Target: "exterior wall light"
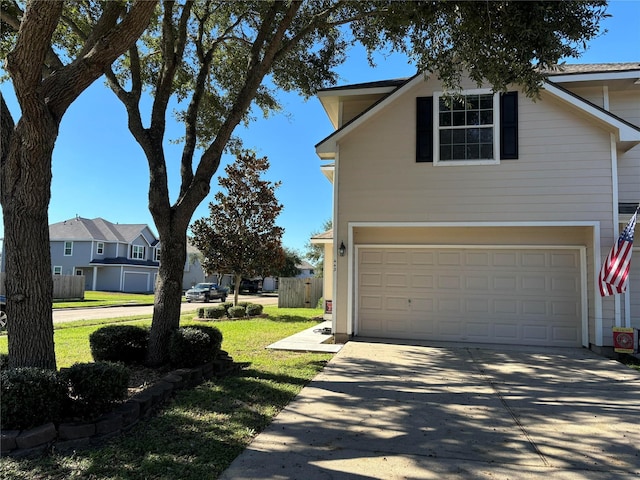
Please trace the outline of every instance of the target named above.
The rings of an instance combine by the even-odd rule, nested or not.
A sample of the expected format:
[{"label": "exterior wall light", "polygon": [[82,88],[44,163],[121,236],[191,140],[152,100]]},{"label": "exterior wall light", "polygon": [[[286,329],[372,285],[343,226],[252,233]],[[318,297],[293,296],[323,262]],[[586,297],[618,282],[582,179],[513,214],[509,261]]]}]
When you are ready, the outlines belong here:
[{"label": "exterior wall light", "polygon": [[343,242],[341,242],[339,249],[339,254],[340,256],[344,256],[346,251],[346,248]]}]

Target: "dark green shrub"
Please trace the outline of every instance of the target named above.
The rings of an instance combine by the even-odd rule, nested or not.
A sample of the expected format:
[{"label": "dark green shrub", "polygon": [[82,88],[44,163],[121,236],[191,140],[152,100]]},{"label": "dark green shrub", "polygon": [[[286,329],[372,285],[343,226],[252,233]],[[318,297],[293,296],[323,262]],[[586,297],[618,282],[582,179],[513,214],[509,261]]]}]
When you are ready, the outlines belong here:
[{"label": "dark green shrub", "polygon": [[220,305],[224,306],[226,312],[228,313],[229,308],[234,307],[233,302],[224,302]]},{"label": "dark green shrub", "polygon": [[245,308],[246,309],[250,303],[251,302],[245,301],[241,301],[243,302],[238,302],[237,306],[240,306]]},{"label": "dark green shrub", "polygon": [[205,308],[201,307],[197,309],[197,314],[198,318],[205,318]]},{"label": "dark green shrub", "polygon": [[254,316],[261,315],[263,311],[263,305],[257,304],[249,304],[246,309],[246,315],[252,317],[250,316]]},{"label": "dark green shrub", "polygon": [[214,307],[210,307],[205,309],[205,318],[210,319],[216,318],[214,316]]},{"label": "dark green shrub", "polygon": [[222,305],[218,305],[214,307],[212,307],[212,318],[217,319],[221,319],[227,316],[227,312],[226,308]]},{"label": "dark green shrub", "polygon": [[0,418],[1,428],[18,430],[31,428],[50,422],[58,422],[62,417],[62,412],[66,409],[68,400],[68,392],[66,384],[55,371],[31,367],[3,369],[0,373]]},{"label": "dark green shrub", "polygon": [[241,318],[245,316],[246,316],[246,310],[244,306],[238,305],[239,306],[230,307],[228,312],[230,317],[233,318]]},{"label": "dark green shrub", "polygon": [[110,325],[99,329],[92,333],[89,337],[91,351],[93,358],[96,362],[101,361],[121,362],[127,364],[142,363],[146,353],[149,333],[147,329],[142,327],[130,325]]},{"label": "dark green shrub", "polygon": [[97,362],[95,363],[78,363],[61,371],[61,376],[68,382],[72,405],[72,410],[75,415],[86,418],[94,418],[112,409],[114,405],[128,397],[128,386],[130,375],[128,370],[124,365],[108,362]]},{"label": "dark green shrub", "polygon": [[202,325],[177,328],[172,335],[170,339],[169,350],[169,358],[172,365],[176,367],[192,367],[213,361],[220,350],[222,341],[222,335],[218,328]]},{"label": "dark green shrub", "polygon": [[3,370],[8,368],[9,364],[9,358],[8,354],[2,353],[0,353],[0,370]]}]

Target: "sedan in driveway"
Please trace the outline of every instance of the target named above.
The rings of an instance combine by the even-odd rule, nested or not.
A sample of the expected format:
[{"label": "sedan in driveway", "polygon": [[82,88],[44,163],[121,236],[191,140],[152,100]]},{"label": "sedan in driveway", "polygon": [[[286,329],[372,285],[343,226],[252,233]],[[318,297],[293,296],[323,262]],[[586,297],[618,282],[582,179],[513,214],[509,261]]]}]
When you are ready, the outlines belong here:
[{"label": "sedan in driveway", "polygon": [[185,293],[187,302],[198,301],[208,302],[214,299],[218,299],[222,302],[226,301],[227,293],[227,289],[214,283],[199,283]]}]

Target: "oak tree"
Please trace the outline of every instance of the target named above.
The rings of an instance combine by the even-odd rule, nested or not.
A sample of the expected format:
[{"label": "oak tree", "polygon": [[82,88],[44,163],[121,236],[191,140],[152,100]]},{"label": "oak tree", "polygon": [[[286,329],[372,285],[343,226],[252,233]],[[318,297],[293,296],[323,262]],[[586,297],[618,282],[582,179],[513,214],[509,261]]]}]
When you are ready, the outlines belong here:
[{"label": "oak tree", "polygon": [[[56,369],[53,337],[52,304],[53,287],[49,241],[48,208],[50,199],[52,154],[62,119],[69,106],[85,89],[101,76],[106,68],[133,44],[146,28],[157,3],[153,1],[70,2],[29,0],[25,6],[13,0],[2,0],[0,14],[0,50],[6,58],[5,68],[9,75],[21,110],[21,116],[16,122],[0,93],[1,136],[0,141],[0,200],[5,228],[4,249],[5,254],[9,361],[10,366],[32,366]],[[81,42],[72,32],[77,25],[73,18],[81,20],[88,34]]]}]

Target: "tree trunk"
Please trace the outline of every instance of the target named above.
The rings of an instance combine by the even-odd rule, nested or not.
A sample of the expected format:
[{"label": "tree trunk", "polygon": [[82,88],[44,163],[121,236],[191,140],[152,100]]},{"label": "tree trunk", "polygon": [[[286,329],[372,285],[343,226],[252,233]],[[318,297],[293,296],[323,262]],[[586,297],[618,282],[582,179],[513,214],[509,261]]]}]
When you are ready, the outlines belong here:
[{"label": "tree trunk", "polygon": [[175,214],[170,218],[156,218],[155,222],[159,232],[161,244],[161,258],[155,294],[154,309],[146,361],[149,366],[158,366],[168,362],[168,349],[171,333],[179,327],[181,308],[183,275],[186,258],[187,225],[190,217],[183,221],[175,221]]},{"label": "tree trunk", "polygon": [[13,133],[7,156],[0,175],[2,186],[1,199],[5,229],[4,249],[6,257],[6,289],[7,299],[9,367],[30,366],[56,370],[56,362],[53,337],[52,304],[53,287],[48,222],[48,209],[50,198],[52,153],[58,133],[58,124],[44,108],[40,113],[40,118],[19,121]]},{"label": "tree trunk", "polygon": [[241,284],[242,276],[241,274],[234,274],[235,283],[234,302],[234,306],[238,306],[239,293]]}]

